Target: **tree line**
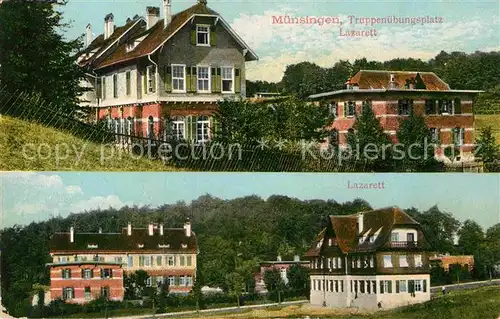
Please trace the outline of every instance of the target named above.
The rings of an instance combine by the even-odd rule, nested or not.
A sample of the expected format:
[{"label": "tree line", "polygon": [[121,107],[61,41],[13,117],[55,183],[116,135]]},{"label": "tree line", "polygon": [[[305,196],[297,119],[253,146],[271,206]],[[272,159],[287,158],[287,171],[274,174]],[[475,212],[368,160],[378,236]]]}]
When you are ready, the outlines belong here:
[{"label": "tree line", "polygon": [[[196,287],[206,286],[219,287],[229,294],[237,295],[242,291],[252,292],[254,285],[254,275],[260,261],[275,260],[278,255],[285,256],[302,255],[307,251],[318,232],[327,225],[328,216],[351,214],[361,211],[372,209],[369,203],[361,199],[340,203],[334,200],[303,200],[277,195],[264,199],[257,196],[250,196],[229,200],[225,200],[206,195],[200,197],[189,204],[182,202],[152,208],[148,206],[90,211],[33,223],[25,226],[17,225],[2,229],[0,234],[2,252],[1,269],[2,274],[1,283],[3,304],[13,314],[25,315],[31,310],[30,299],[35,284],[49,285],[49,273],[45,264],[51,261],[48,244],[50,236],[55,232],[67,232],[72,225],[79,232],[117,232],[129,222],[135,227],[143,227],[150,222],[162,223],[168,227],[179,227],[190,217],[199,244],[198,269]],[[406,211],[423,226],[424,233],[436,252],[455,254],[474,254],[476,261],[476,278],[487,278],[500,258],[500,223],[485,231],[472,219],[461,223],[450,212],[445,212],[434,206],[424,212],[410,207]],[[283,285],[268,276],[271,288]],[[458,245],[454,245],[454,235],[459,237]],[[292,278],[291,282],[301,282]],[[272,290],[276,293],[282,289]]]}]

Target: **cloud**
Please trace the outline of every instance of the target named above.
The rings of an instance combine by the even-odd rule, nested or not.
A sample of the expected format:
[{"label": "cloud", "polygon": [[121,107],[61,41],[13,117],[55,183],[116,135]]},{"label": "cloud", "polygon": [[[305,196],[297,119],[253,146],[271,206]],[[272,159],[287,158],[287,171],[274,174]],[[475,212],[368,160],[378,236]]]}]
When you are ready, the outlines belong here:
[{"label": "cloud", "polygon": [[[287,16],[302,17],[298,9],[282,8],[278,10],[269,10],[256,15],[241,14],[230,24],[234,29],[261,58],[260,61],[249,63],[247,70],[247,79],[254,80],[280,81],[284,71],[287,65],[304,61],[309,61],[325,67],[330,67],[337,61],[341,59],[353,61],[357,58],[365,57],[370,60],[384,61],[399,57],[411,57],[427,60],[433,57],[442,50],[449,51],[466,51],[469,44],[482,39],[484,43],[488,43],[487,39],[494,39],[499,36],[492,31],[498,23],[476,17],[470,17],[466,20],[452,21],[443,20],[443,23],[425,24],[382,24],[371,26],[349,23],[348,15],[339,15],[343,25],[325,24],[321,26],[317,24],[279,24],[273,23],[273,17],[280,16]],[[348,30],[376,30],[377,36],[361,37],[346,37],[341,35],[341,27],[343,35]]]},{"label": "cloud", "polygon": [[80,186],[72,185],[68,185],[70,186],[66,186],[66,192],[69,194],[78,194],[83,195],[83,192]]},{"label": "cloud", "polygon": [[13,210],[15,214],[24,215],[35,215],[41,212],[45,212],[48,211],[48,207],[43,203],[35,203],[31,204],[25,203],[20,203],[15,206]]},{"label": "cloud", "polygon": [[130,206],[134,204],[131,202],[124,202],[116,195],[109,195],[107,196],[97,196],[89,198],[90,199],[81,200],[75,203],[71,204],[69,211],[75,213],[79,213],[85,211],[89,211],[91,210],[113,208],[118,209],[125,206]]}]

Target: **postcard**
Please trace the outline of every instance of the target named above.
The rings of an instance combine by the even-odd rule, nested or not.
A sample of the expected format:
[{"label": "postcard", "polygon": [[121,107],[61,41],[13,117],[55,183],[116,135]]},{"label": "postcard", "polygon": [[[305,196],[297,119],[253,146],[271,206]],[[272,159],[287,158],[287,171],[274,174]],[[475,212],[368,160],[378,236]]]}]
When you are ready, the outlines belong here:
[{"label": "postcard", "polygon": [[68,171],[228,171],[305,172],[498,172],[500,133],[500,36],[498,32],[499,11],[497,1],[376,1],[333,1],[315,0],[293,1],[149,0],[140,2],[48,1],[5,0],[0,2],[0,122],[3,145],[0,170]]},{"label": "postcard", "polygon": [[[454,318],[494,318],[499,315],[500,271],[500,177],[492,174],[368,174],[164,173],[61,173],[4,173],[0,175],[3,187],[1,243],[1,298],[4,317],[63,318],[144,318],[167,317],[200,318],[352,317],[391,318],[428,318],[442,312]],[[366,185],[384,187],[354,188],[350,185]]]}]

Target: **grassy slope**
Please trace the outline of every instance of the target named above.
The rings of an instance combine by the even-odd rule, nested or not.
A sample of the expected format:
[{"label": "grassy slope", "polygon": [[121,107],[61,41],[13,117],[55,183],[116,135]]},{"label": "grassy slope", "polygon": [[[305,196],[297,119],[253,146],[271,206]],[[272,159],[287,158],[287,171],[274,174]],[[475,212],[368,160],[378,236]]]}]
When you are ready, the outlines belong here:
[{"label": "grassy slope", "polygon": [[444,296],[440,296],[428,302],[401,308],[395,310],[375,312],[366,312],[353,309],[331,309],[319,307],[311,307],[308,305],[301,306],[277,307],[272,309],[262,310],[255,310],[237,314],[212,316],[202,315],[211,318],[299,318],[307,316],[314,318],[347,318],[351,319],[358,318],[383,319],[387,318],[392,319],[438,319],[442,318],[465,319],[473,318],[484,319],[493,319],[500,318],[500,286],[489,287],[450,293]]},{"label": "grassy slope", "polygon": [[475,115],[475,137],[478,138],[480,133],[480,130],[488,126],[491,126],[495,137],[498,144],[500,144],[500,114],[497,114],[493,115]]},{"label": "grassy slope", "polygon": [[[9,171],[19,170],[38,171],[64,171],[68,170],[87,171],[158,171],[173,170],[174,168],[165,166],[162,162],[143,158],[136,159],[124,153],[121,160],[117,154],[112,158],[101,160],[101,145],[85,141],[67,133],[58,131],[54,129],[8,117],[2,116],[0,120],[0,170]],[[64,156],[58,161],[56,155],[56,145],[63,156],[67,151],[68,156]],[[105,158],[111,154],[110,147],[105,147],[102,152]],[[40,156],[36,156],[36,148],[42,145]],[[23,153],[23,145],[26,145],[26,152]],[[79,160],[77,154],[82,154]]]}]

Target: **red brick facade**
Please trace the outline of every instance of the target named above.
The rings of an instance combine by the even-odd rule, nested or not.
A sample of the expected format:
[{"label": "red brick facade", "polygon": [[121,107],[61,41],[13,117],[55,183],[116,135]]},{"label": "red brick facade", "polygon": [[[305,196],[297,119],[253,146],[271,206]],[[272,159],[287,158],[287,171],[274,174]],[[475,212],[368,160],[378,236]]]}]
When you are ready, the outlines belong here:
[{"label": "red brick facade", "polygon": [[100,297],[102,293],[107,293],[110,300],[123,300],[124,295],[123,280],[123,271],[120,264],[92,262],[72,262],[70,263],[50,264],[50,292],[51,300],[62,299],[69,303],[85,303]]}]

